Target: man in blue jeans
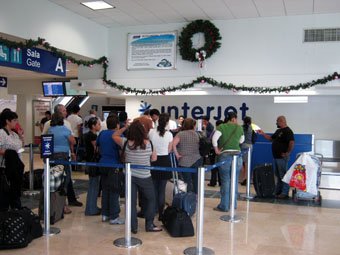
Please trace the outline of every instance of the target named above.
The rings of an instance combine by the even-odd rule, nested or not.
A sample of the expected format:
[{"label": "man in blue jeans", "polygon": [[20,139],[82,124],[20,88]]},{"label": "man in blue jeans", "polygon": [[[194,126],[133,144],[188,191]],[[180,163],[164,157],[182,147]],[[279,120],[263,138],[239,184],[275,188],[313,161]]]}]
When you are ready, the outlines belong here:
[{"label": "man in blue jeans", "polygon": [[[231,181],[232,165],[231,161],[233,157],[233,153],[240,150],[240,145],[244,140],[244,134],[242,126],[237,124],[237,116],[235,112],[228,112],[226,119],[226,123],[222,124],[218,126],[212,138],[212,143],[219,162],[222,162],[228,160],[225,164],[219,166],[219,171],[221,182],[221,189],[220,187],[221,198],[220,202],[214,210],[228,212],[230,208],[230,200],[232,192],[231,187]],[[236,181],[238,179],[242,164],[242,157],[238,157],[236,167]],[[236,188],[235,192],[237,198],[238,194],[238,186],[236,182]],[[235,207],[236,209],[236,202]]]},{"label": "man in blue jeans", "polygon": [[278,180],[276,187],[276,197],[282,199],[287,199],[289,192],[289,185],[283,182],[282,179],[286,173],[288,167],[288,163],[290,154],[294,147],[295,142],[294,139],[294,134],[292,130],[288,127],[285,116],[279,116],[276,123],[278,128],[275,133],[271,136],[267,135],[261,130],[258,131],[258,133],[264,136],[267,140],[272,142],[272,152],[274,159],[274,164],[275,170]]}]

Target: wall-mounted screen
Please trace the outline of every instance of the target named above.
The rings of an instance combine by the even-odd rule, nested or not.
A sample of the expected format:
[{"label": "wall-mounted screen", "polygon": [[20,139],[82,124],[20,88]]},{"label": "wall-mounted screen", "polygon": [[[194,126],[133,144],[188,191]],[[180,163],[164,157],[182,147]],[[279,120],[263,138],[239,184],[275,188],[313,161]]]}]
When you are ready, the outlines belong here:
[{"label": "wall-mounted screen", "polygon": [[45,82],[42,82],[44,96],[48,97],[52,97],[65,96],[64,82],[60,81],[49,81]]},{"label": "wall-mounted screen", "polygon": [[80,91],[73,89],[70,87],[71,83],[69,82],[65,82],[65,86],[66,96],[87,96],[87,92],[85,91]]}]

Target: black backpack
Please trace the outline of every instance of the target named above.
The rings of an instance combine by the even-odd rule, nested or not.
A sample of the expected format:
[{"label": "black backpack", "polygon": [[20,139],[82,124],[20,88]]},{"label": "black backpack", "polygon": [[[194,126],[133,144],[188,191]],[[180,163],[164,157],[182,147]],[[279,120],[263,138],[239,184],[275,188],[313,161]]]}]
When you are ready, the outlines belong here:
[{"label": "black backpack", "polygon": [[201,156],[204,157],[209,154],[210,150],[211,150],[212,144],[211,140],[207,137],[200,135],[199,136],[199,151]]}]

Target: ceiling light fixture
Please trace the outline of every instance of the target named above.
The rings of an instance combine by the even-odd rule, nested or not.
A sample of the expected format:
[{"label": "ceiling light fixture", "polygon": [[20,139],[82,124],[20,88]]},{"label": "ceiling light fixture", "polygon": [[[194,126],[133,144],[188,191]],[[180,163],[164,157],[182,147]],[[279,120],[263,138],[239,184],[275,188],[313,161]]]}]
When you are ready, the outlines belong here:
[{"label": "ceiling light fixture", "polygon": [[82,2],[80,3],[87,7],[93,10],[99,10],[115,8],[115,7],[109,4],[104,1],[93,1],[89,2]]},{"label": "ceiling light fixture", "polygon": [[274,103],[308,103],[308,96],[277,96],[275,97],[274,98]]}]

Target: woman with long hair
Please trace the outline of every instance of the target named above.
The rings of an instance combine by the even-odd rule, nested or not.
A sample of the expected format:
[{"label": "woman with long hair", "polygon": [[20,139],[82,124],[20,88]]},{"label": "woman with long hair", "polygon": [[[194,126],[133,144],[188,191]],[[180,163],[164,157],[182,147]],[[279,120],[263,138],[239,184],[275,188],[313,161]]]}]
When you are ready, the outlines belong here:
[{"label": "woman with long hair", "polygon": [[[161,113],[159,117],[157,129],[151,129],[149,133],[149,138],[155,147],[157,154],[157,161],[151,163],[154,166],[171,167],[171,162],[169,156],[170,151],[171,153],[172,147],[173,136],[171,132],[165,129],[169,122],[169,114],[165,113]],[[155,208],[156,212],[158,209],[159,217],[160,222],[163,217],[163,212],[165,204],[165,191],[167,180],[169,180],[172,176],[171,172],[155,170],[151,172],[153,181],[156,201]]]},{"label": "woman with long hair", "polygon": [[[199,149],[199,144],[200,136],[195,130],[196,121],[192,118],[184,119],[182,128],[180,132],[176,135],[173,141],[173,150],[179,162],[179,167],[197,168],[203,164],[203,159],[200,154]],[[184,179],[185,183],[187,183],[187,191],[189,192],[192,190],[191,185],[193,185],[193,190],[197,195],[198,188],[197,184],[198,178],[197,173],[189,173],[183,172],[182,175]]]},{"label": "woman with long hair", "polygon": [[[67,128],[64,124],[64,117],[62,113],[58,112],[52,114],[50,125],[50,127],[48,130],[48,134],[54,134],[54,153],[51,159],[53,160],[68,161],[69,157],[70,146],[74,146],[76,143],[76,141],[72,134],[70,129]],[[82,204],[76,200],[76,196],[74,191],[72,182],[71,178],[71,174],[70,165],[64,165],[64,170],[66,173],[66,177],[65,186],[67,190],[68,205],[73,205]],[[71,213],[71,210],[65,206],[64,213]]]},{"label": "woman with long hair", "polygon": [[24,169],[24,165],[21,160],[21,155],[20,151],[23,147],[24,143],[23,131],[19,129],[17,134],[14,130],[18,122],[18,115],[14,112],[9,109],[4,109],[0,116],[0,127],[1,125],[0,134],[0,167],[6,168],[0,170],[5,172],[0,174],[6,175],[10,184],[9,192],[6,192],[1,189],[0,196],[0,209],[17,208],[21,208],[21,202],[20,198],[21,194],[21,187]]},{"label": "woman with long hair", "polygon": [[[94,167],[87,167],[89,174],[89,183],[87,196],[86,201],[85,215],[88,216],[96,215],[100,215],[101,211],[97,205],[97,199],[99,190],[100,176],[99,174],[90,173],[90,169]],[[86,162],[92,162],[94,154],[97,149],[96,143],[97,137],[97,132],[99,132],[101,128],[101,121],[97,117],[93,117],[88,120],[88,127],[90,131],[86,133],[84,137],[86,156]],[[93,168],[95,169],[99,172],[97,168]],[[92,171],[95,172],[97,171]]]},{"label": "woman with long hair", "polygon": [[[114,133],[112,137],[115,142],[123,148],[125,147],[125,161],[135,165],[150,166],[151,161],[157,161],[157,153],[148,139],[144,128],[140,121],[136,120],[129,126],[128,121],[125,126]],[[131,229],[133,233],[137,233],[138,226],[137,213],[137,187],[140,192],[142,192],[146,202],[145,207],[145,228],[146,232],[155,232],[163,230],[155,226],[153,222],[155,211],[155,195],[150,170],[144,169],[132,168],[131,171],[132,178],[131,179],[131,190],[132,194],[131,201]],[[126,138],[121,136],[126,129],[128,129],[128,137]]]},{"label": "woman with long hair", "polygon": [[[246,149],[248,150],[250,148],[252,152],[253,145],[252,142],[253,129],[252,128],[252,122],[251,117],[247,116],[246,116],[245,117],[243,120],[243,128],[245,139],[243,143],[240,145],[241,149]],[[246,185],[247,177],[247,172],[248,158],[248,154],[244,154],[242,157],[243,161],[243,164],[241,168],[241,172],[243,176],[243,180],[241,183],[241,185]]]}]

